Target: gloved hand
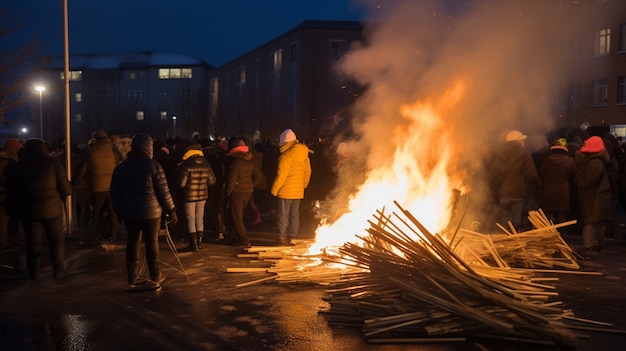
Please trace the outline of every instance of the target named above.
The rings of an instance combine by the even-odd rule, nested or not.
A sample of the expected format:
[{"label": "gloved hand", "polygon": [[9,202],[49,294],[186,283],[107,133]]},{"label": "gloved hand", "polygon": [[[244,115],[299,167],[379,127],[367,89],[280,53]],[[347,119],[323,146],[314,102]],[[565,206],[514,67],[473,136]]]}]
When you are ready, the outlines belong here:
[{"label": "gloved hand", "polygon": [[176,224],[178,222],[178,218],[175,210],[170,212],[169,211],[168,216],[169,218],[168,223],[172,224]]}]

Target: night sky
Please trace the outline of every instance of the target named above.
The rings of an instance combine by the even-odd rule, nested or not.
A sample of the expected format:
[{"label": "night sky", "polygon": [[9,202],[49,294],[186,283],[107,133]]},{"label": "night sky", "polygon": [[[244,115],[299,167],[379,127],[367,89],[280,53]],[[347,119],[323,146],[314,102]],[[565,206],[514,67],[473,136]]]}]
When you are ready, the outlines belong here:
[{"label": "night sky", "polygon": [[[364,8],[359,1],[349,0],[69,0],[69,29],[70,53],[105,53],[152,50],[193,56],[215,66],[221,65],[255,48],[293,28],[305,20],[344,20],[357,21],[363,19]],[[22,26],[19,30],[0,39],[3,46],[16,47],[34,38],[42,42],[50,42],[45,49],[46,54],[63,55],[63,13],[61,0],[0,0],[0,8],[8,8],[10,18]]]}]

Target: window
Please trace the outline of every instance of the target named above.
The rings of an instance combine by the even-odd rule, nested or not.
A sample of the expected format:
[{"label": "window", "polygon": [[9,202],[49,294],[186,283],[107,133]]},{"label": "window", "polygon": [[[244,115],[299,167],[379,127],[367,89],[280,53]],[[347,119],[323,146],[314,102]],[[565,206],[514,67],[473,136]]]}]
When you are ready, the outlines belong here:
[{"label": "window", "polygon": [[126,99],[133,100],[138,100],[143,99],[144,95],[143,91],[126,91],[125,94]]},{"label": "window", "polygon": [[77,102],[81,102],[82,100],[82,94],[80,93],[75,93],[74,98],[76,103]]},{"label": "window", "polygon": [[626,104],[626,76],[621,76],[617,78],[617,94],[616,103],[619,104]]},{"label": "window", "polygon": [[219,90],[218,78],[212,78],[210,82],[210,87],[211,111],[211,115],[214,119],[216,117],[217,113],[218,104]]},{"label": "window", "polygon": [[124,79],[127,80],[143,80],[144,78],[144,70],[126,70],[122,73],[124,74]]},{"label": "window", "polygon": [[245,67],[241,67],[237,69],[237,74],[238,80],[237,85],[242,86],[244,86],[246,82],[246,71]]},{"label": "window", "polygon": [[607,83],[606,79],[601,79],[599,80],[594,80],[592,84],[592,105],[606,105],[607,101]]},{"label": "window", "polygon": [[602,55],[606,55],[610,53],[610,36],[611,32],[610,28],[605,28],[597,31],[596,30],[595,48],[594,55],[598,56]]},{"label": "window", "polygon": [[82,122],[82,114],[80,113],[76,113],[74,117],[75,117],[75,121],[78,122]]},{"label": "window", "polygon": [[[72,81],[80,81],[82,78],[82,71],[70,71],[69,74],[69,80]],[[61,72],[60,75],[60,79],[63,80],[64,80],[64,72]]]},{"label": "window", "polygon": [[271,89],[274,97],[278,97],[280,89],[280,85],[282,64],[282,50],[276,50],[270,54],[270,65],[271,63],[270,71]]},{"label": "window", "polygon": [[170,98],[171,94],[170,91],[164,90],[163,90],[159,92],[159,95],[160,99],[166,99]]},{"label": "window", "polygon": [[626,23],[623,23],[619,25],[619,51],[622,52],[626,52]]},{"label": "window", "polygon": [[329,48],[330,56],[331,60],[339,60],[347,51],[347,41],[345,40],[330,40],[329,43],[330,47]]},{"label": "window", "polygon": [[163,120],[167,120],[168,116],[168,115],[167,111],[160,111],[160,119]]},{"label": "window", "polygon": [[141,121],[145,120],[144,119],[144,111],[137,111],[136,114],[136,120]]},{"label": "window", "polygon": [[159,79],[192,79],[192,68],[160,68],[158,73],[159,75]]}]

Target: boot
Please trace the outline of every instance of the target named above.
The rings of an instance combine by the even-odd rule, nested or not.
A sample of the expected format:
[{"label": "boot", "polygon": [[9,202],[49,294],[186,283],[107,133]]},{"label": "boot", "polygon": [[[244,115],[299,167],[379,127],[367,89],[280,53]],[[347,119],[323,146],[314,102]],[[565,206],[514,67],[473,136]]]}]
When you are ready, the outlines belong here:
[{"label": "boot", "polygon": [[158,260],[151,260],[153,261],[148,261],[148,265],[150,276],[152,281],[158,284],[159,284],[165,280],[165,276],[164,274],[160,272]]},{"label": "boot", "polygon": [[204,232],[202,231],[194,233],[196,234],[196,244],[198,251],[202,248],[202,244],[203,236]]},{"label": "boot", "polygon": [[133,261],[129,262],[126,262],[128,277],[128,284],[136,284],[139,278],[139,262],[137,261]]},{"label": "boot", "polygon": [[179,251],[183,252],[194,252],[198,251],[198,244],[196,240],[196,233],[188,233],[187,236],[188,236],[189,246],[188,246]]}]

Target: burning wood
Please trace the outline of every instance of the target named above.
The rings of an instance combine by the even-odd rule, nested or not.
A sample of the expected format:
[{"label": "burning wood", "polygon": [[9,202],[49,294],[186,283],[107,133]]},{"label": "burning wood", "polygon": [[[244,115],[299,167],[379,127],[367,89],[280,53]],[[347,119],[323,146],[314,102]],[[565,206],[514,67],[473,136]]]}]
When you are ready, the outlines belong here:
[{"label": "burning wood", "polygon": [[545,283],[551,278],[534,278],[535,267],[558,267],[563,271],[579,269],[572,252],[551,223],[540,213],[531,215],[537,229],[525,233],[487,235],[463,230],[456,233],[449,242],[439,235],[429,232],[413,215],[396,203],[400,213],[393,212],[390,217],[379,211],[369,223],[366,236],[360,237],[362,244],[345,243],[334,252],[328,250],[322,254],[311,256],[306,254],[304,245],[282,249],[283,256],[264,271],[274,275],[237,286],[246,286],[271,280],[281,283],[312,283],[328,286],[325,299],[329,307],[323,311],[330,325],[360,327],[370,341],[391,340],[395,342],[410,342],[414,340],[461,341],[468,337],[474,337],[521,341],[530,343],[573,346],[579,336],[572,332],[572,321],[585,322],[564,309],[561,301],[549,301],[557,295],[555,287]]}]

